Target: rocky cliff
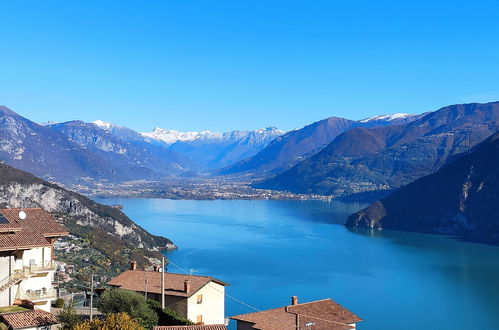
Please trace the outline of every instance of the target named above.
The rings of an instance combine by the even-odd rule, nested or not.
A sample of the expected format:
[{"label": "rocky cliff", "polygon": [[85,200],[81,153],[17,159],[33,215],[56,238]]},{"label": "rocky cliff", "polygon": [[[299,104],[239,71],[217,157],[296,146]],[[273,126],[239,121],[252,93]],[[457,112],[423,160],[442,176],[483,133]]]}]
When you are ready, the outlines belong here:
[{"label": "rocky cliff", "polygon": [[174,247],[173,243],[166,238],[152,235],[136,224],[118,209],[97,203],[82,195],[65,189],[36,177],[26,172],[21,171],[4,164],[0,164],[0,206],[5,208],[24,207],[41,207],[50,212],[67,226],[72,234],[89,240],[93,248],[103,253],[115,269],[123,269],[127,267],[128,261],[132,257],[140,260],[142,264],[147,263],[148,258],[161,258],[160,250]]}]

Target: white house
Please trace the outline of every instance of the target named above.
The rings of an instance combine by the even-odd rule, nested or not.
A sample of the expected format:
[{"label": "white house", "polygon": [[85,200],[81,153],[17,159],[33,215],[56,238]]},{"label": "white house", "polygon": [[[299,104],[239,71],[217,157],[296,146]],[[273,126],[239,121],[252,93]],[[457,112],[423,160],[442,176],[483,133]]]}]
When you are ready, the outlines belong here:
[{"label": "white house", "polygon": [[51,303],[57,296],[53,284],[54,273],[56,269],[53,244],[57,238],[68,234],[68,230],[53,219],[49,213],[40,208],[29,208],[27,209],[0,209],[0,306],[8,306],[27,301],[37,309],[49,312]]},{"label": "white house", "polygon": [[[225,289],[226,283],[211,277],[188,275],[164,272],[164,278],[165,307],[173,310],[197,324],[212,325],[217,325],[224,324],[225,320]],[[156,300],[161,302],[161,277],[162,273],[159,271],[144,271],[136,270],[136,264],[132,263],[131,270],[126,271],[113,279],[108,284],[113,287],[135,291],[145,295],[150,299]]]}]

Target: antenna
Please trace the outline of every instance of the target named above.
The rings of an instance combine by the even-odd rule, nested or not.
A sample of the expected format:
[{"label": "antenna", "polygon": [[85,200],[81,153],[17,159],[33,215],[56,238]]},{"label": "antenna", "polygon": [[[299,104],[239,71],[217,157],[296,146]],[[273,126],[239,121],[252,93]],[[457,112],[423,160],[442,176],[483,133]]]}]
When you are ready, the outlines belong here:
[{"label": "antenna", "polygon": [[26,212],[21,210],[19,213],[19,217],[21,220],[25,220],[27,216]]}]

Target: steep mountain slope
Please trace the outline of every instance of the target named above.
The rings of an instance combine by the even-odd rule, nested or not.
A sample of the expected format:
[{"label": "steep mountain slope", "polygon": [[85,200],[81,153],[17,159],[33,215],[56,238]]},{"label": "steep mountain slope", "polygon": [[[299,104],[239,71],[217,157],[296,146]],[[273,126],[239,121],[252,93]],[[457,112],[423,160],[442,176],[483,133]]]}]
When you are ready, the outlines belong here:
[{"label": "steep mountain slope", "polygon": [[45,178],[54,178],[63,181],[89,177],[96,178],[115,178],[119,173],[104,159],[84,148],[68,140],[66,136],[47,127],[42,126],[22,117],[6,107],[0,106],[0,160],[18,168],[28,171]]},{"label": "steep mountain slope", "polygon": [[383,228],[391,229],[457,235],[472,240],[476,240],[499,244],[499,133],[495,133],[482,143],[433,174],[419,179],[414,182],[402,187],[388,197],[349,217],[346,226],[353,227]]},{"label": "steep mountain slope", "polygon": [[354,121],[342,118],[332,117],[322,120],[306,126],[300,129],[289,132],[271,142],[267,147],[254,156],[222,170],[220,174],[232,174],[242,172],[268,172],[276,174],[290,168],[301,161],[315,154],[329,144],[340,134],[356,127],[372,127],[402,124],[417,119],[418,116],[403,114],[397,114],[390,116],[380,116],[369,118],[359,121]]},{"label": "steep mountain slope", "polygon": [[151,141],[155,141],[169,146],[169,150],[176,152],[195,161],[209,169],[219,168],[239,161],[244,158],[251,157],[264,148],[273,140],[277,137],[283,134],[283,132],[273,127],[250,131],[232,131],[224,133],[220,133],[207,131],[198,132],[183,132],[157,129],[152,133],[141,133]]},{"label": "steep mountain slope", "polygon": [[73,235],[86,237],[94,248],[104,254],[113,269],[125,269],[130,258],[137,258],[146,263],[146,258],[160,258],[158,250],[173,246],[170,240],[162,237],[152,235],[136,224],[118,209],[97,203],[79,194],[65,189],[36,177],[26,172],[21,171],[4,164],[0,164],[0,206],[11,208],[41,207],[50,212],[63,221]]},{"label": "steep mountain slope", "polygon": [[162,147],[152,145],[143,141],[140,135],[132,130],[99,121],[92,123],[85,123],[81,121],[72,121],[48,126],[48,127],[65,135],[73,142],[81,146],[86,148],[99,156],[105,159],[116,168],[120,168],[121,172],[127,173],[127,177],[139,179],[143,178],[154,179],[158,179],[164,176],[172,176],[193,168],[193,163],[184,157],[174,152]]},{"label": "steep mountain slope", "polygon": [[341,135],[319,153],[271,179],[257,184],[256,187],[291,191],[302,193],[316,193],[336,195],[346,195],[365,191],[380,190],[398,187],[437,170],[455,155],[466,151],[499,129],[499,102],[483,104],[469,104],[449,106],[428,114],[419,119],[408,124],[373,128],[355,128]]}]

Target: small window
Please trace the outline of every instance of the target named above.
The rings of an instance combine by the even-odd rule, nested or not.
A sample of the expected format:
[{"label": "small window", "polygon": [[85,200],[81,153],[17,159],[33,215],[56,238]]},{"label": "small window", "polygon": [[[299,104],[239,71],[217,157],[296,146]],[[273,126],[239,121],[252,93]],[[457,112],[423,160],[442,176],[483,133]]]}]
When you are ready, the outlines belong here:
[{"label": "small window", "polygon": [[197,318],[197,324],[203,324],[203,319],[202,315],[198,315]]},{"label": "small window", "polygon": [[199,295],[197,295],[197,304],[201,304],[203,301],[203,295],[201,294]]}]

